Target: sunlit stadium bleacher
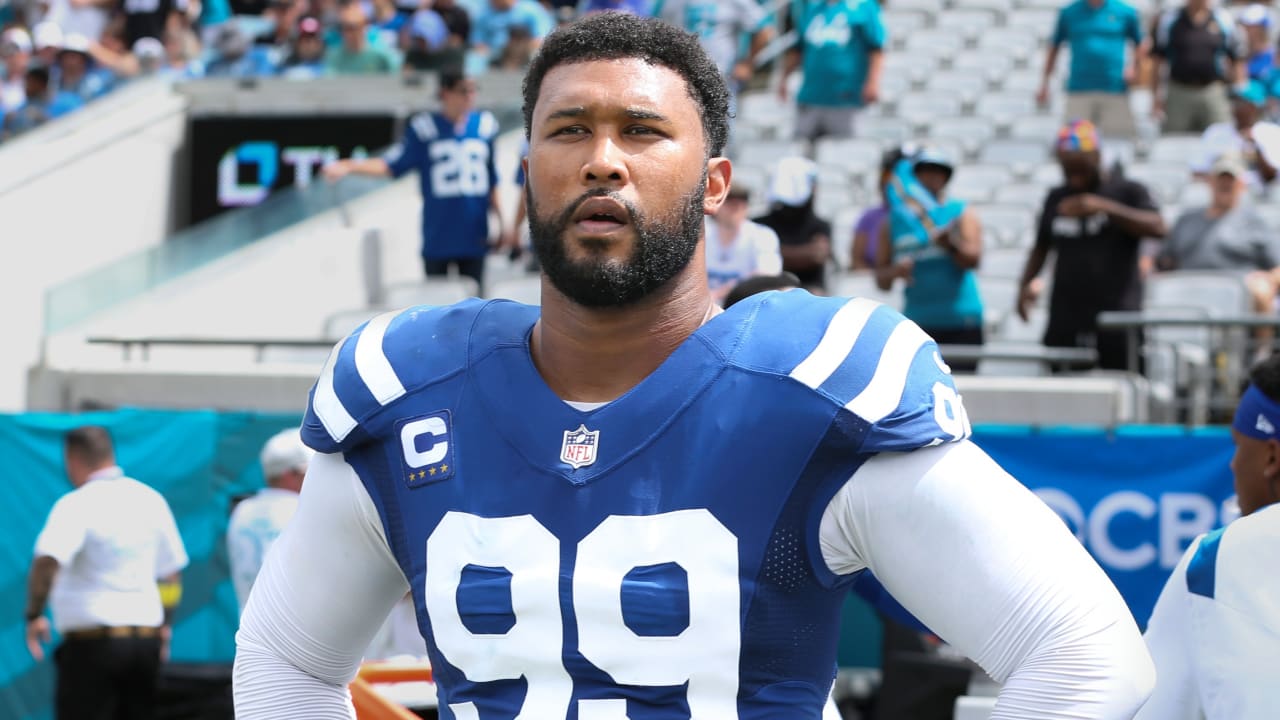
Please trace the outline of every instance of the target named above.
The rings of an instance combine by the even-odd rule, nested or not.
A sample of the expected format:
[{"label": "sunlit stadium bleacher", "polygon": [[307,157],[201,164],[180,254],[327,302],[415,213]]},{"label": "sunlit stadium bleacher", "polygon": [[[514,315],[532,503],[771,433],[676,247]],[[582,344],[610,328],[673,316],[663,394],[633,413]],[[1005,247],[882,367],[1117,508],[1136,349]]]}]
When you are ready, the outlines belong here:
[{"label": "sunlit stadium bleacher", "polygon": [[[479,80],[479,106],[493,111],[503,129],[496,146],[503,209],[509,224],[523,190],[514,184],[524,137],[520,112],[521,55],[452,45],[440,17],[423,19],[431,3],[356,2],[370,19],[365,43],[388,62],[386,72],[347,76],[325,57],[341,49],[337,1],[175,3],[158,36],[142,34],[113,11],[89,18],[79,7],[0,0],[1,65],[21,52],[7,74],[45,66],[57,83],[60,53],[84,55],[95,82],[0,106],[0,223],[10,259],[0,265],[0,301],[7,327],[0,367],[0,408],[20,419],[137,409],[297,416],[332,345],[373,315],[417,304],[446,304],[479,294],[537,304],[542,286],[530,253],[489,255],[484,289],[465,277],[423,279],[420,259],[422,202],[416,178],[322,180],[319,169],[339,156],[375,155],[396,140],[411,114],[437,106],[437,63],[459,59]],[[864,210],[881,203],[877,185],[883,152],[905,144],[938,148],[956,163],[950,194],[969,203],[984,226],[984,253],[977,272],[986,318],[977,371],[955,378],[972,423],[1036,433],[1049,428],[1092,428],[1107,436],[1131,426],[1158,425],[1174,439],[1187,426],[1202,430],[1228,416],[1255,357],[1248,295],[1239,273],[1180,271],[1150,274],[1145,283],[1145,336],[1133,335],[1131,370],[1096,370],[1090,360],[1041,345],[1049,310],[1047,288],[1024,323],[1014,311],[1045,194],[1063,181],[1052,143],[1065,118],[1066,50],[1059,59],[1048,104],[1036,103],[1048,44],[1062,0],[885,0],[882,11],[889,34],[879,101],[857,114],[853,139],[792,140],[796,103],[778,100],[781,57],[796,33],[781,22],[789,1],[764,1],[779,36],[756,57],[756,74],[741,95],[735,124],[733,182],[751,188],[752,217],[770,209],[765,191],[778,160],[807,155],[819,165],[814,210],[833,225],[827,292],[902,306],[902,285],[880,291],[872,270],[853,270],[850,254],[855,224]],[[1202,151],[1200,135],[1160,133],[1147,84],[1128,93],[1139,132],[1133,140],[1102,139],[1104,163],[1149,187],[1167,223],[1210,200],[1209,186],[1193,178],[1189,163]],[[0,662],[0,717],[47,718],[49,675],[25,659]],[[956,720],[986,718],[994,687],[977,679],[955,705]],[[837,694],[860,699],[874,694],[880,676],[874,671],[842,673]],[[1253,205],[1280,233],[1280,204],[1263,193]],[[545,3],[548,20],[568,22],[576,3]],[[1168,3],[1136,1],[1145,29]],[[21,546],[6,572],[25,572],[28,547]],[[486,12],[487,0],[457,3],[475,16]],[[10,96],[27,77],[2,76]],[[209,644],[225,656],[226,641]]]}]

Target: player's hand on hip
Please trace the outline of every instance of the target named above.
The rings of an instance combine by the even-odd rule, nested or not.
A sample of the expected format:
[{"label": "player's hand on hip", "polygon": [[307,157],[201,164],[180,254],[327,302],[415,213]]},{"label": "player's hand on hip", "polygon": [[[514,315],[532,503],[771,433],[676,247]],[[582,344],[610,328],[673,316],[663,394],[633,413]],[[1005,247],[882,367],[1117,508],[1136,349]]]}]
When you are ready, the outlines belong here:
[{"label": "player's hand on hip", "polygon": [[43,645],[51,641],[51,634],[49,622],[43,615],[28,621],[26,629],[26,639],[29,652],[37,662],[43,661],[45,655]]}]

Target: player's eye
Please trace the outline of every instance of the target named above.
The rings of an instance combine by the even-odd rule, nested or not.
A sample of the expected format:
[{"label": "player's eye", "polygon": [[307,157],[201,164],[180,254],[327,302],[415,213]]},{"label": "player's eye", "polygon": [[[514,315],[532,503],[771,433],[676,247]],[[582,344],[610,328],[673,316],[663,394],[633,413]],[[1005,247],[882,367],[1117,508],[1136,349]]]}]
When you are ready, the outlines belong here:
[{"label": "player's eye", "polygon": [[553,130],[550,136],[571,135],[580,135],[586,133],[586,129],[579,125],[573,125]]},{"label": "player's eye", "polygon": [[655,128],[643,125],[633,125],[626,128],[625,133],[629,135],[650,135],[661,136],[664,134]]}]

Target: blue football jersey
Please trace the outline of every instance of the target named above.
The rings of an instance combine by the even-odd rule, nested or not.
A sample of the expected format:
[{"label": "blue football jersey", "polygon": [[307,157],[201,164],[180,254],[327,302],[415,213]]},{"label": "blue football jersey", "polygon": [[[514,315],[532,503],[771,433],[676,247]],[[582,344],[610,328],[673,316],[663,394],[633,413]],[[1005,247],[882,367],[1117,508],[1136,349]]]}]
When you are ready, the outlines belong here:
[{"label": "blue football jersey", "polygon": [[483,256],[488,252],[490,192],[498,183],[494,154],[494,142],[500,126],[489,111],[473,111],[456,126],[439,113],[423,113],[413,116],[408,122],[401,142],[391,148],[384,158],[394,177],[399,177],[412,170],[418,171],[423,202],[422,215],[423,258],[442,259]]},{"label": "blue football jersey", "polygon": [[894,310],[865,299],[820,298],[794,291],[759,295],[737,304],[696,331],[653,373],[624,396],[591,411],[579,411],[554,395],[534,367],[528,341],[540,309],[505,301],[472,300],[448,307],[420,307],[376,317],[335,348],[312,392],[302,437],[320,453],[344,452],[380,513],[390,546],[411,586],[438,687],[441,717],[467,719],[819,718],[835,673],[839,617],[852,578],[833,575],[818,546],[819,522],[829,501],[862,462],[877,452],[907,450],[965,438],[970,430],[949,373],[930,338]]}]

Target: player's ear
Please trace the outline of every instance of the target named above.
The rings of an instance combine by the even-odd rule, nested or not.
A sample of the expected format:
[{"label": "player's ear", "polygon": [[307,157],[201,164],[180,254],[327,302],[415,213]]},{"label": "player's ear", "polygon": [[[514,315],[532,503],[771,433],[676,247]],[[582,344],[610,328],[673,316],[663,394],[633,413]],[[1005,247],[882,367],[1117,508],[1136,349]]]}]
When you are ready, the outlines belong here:
[{"label": "player's ear", "polygon": [[529,162],[528,155],[526,154],[521,157],[520,163],[521,161],[522,174],[526,184],[529,182]]},{"label": "player's ear", "polygon": [[727,197],[730,185],[732,172],[731,161],[723,157],[712,157],[707,162],[707,167],[704,206],[704,214],[712,215],[717,212]]}]

